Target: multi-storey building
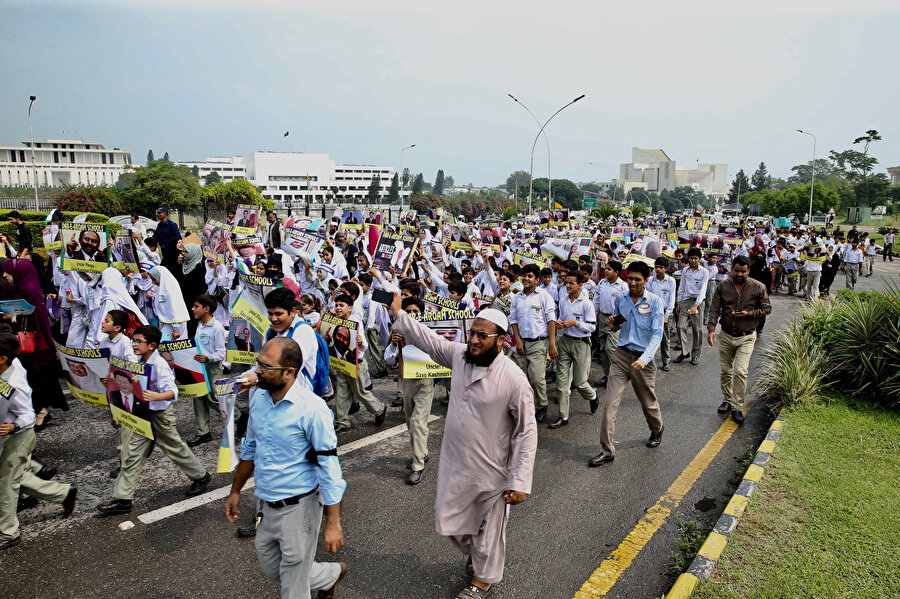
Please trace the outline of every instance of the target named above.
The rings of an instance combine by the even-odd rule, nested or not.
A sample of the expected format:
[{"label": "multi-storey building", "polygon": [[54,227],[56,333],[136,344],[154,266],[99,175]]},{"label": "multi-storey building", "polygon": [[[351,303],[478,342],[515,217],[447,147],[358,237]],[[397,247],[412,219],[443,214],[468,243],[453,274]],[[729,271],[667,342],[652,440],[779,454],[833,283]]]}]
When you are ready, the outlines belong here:
[{"label": "multi-storey building", "polygon": [[37,187],[57,187],[76,184],[91,185],[113,185],[131,162],[131,153],[115,148],[109,151],[103,144],[76,140],[48,140],[34,142],[33,155],[30,141],[23,141],[21,146],[0,146],[0,186],[13,186],[30,187],[34,185],[34,172],[36,169]]}]

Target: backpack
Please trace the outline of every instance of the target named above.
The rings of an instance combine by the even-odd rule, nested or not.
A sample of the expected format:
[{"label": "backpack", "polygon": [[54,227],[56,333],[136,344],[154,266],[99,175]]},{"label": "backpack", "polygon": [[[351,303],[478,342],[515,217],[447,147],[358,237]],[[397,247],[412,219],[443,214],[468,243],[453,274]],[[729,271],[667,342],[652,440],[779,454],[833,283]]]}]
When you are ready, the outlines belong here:
[{"label": "backpack", "polygon": [[[318,345],[316,356],[316,371],[314,376],[310,377],[305,369],[301,369],[303,374],[311,384],[314,393],[322,398],[327,388],[329,380],[330,362],[330,356],[327,342],[314,329],[313,331]],[[311,326],[305,319],[301,318],[299,322],[286,332],[286,337],[292,337],[293,330],[297,326]],[[274,330],[270,327],[265,336],[266,341],[276,336]]]}]

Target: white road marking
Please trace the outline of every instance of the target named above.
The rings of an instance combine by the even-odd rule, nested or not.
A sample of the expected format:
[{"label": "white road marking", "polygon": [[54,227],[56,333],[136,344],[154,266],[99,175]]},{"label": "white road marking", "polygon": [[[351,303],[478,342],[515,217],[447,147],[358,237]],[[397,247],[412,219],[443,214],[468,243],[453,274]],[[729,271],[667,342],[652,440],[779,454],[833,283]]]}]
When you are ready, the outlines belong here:
[{"label": "white road marking", "polygon": [[[151,524],[201,506],[227,497],[230,492],[230,485],[151,511],[138,516],[138,520],[144,524]],[[403,424],[394,427],[338,447],[338,455],[342,456],[392,437],[407,431],[407,426]],[[244,486],[244,490],[252,489],[256,485],[251,477]],[[437,415],[430,415],[428,419],[429,423],[442,417]]]}]

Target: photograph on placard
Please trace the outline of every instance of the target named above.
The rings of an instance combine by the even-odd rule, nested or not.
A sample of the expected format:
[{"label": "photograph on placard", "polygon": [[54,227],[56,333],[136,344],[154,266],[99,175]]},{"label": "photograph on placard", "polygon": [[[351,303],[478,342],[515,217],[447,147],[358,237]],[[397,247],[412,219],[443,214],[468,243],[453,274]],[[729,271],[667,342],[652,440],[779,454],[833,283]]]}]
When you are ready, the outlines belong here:
[{"label": "photograph on placard", "polygon": [[60,231],[62,250],[60,269],[87,272],[102,273],[109,265],[109,248],[108,229],[107,225],[92,223],[71,223],[62,223]]},{"label": "photograph on placard", "polygon": [[235,227],[233,232],[238,235],[251,235],[255,234],[260,219],[261,207],[246,205],[238,205],[236,213],[236,218]]},{"label": "photograph on placard", "polygon": [[357,378],[358,368],[358,338],[360,326],[357,322],[342,319],[330,314],[322,314],[318,326],[318,332],[328,344],[331,368],[336,371]]},{"label": "photograph on placard", "polygon": [[[143,388],[142,381],[150,377],[146,370],[151,367],[140,363],[127,362],[116,358],[111,358],[109,371],[107,377],[107,402],[114,422],[128,429],[149,439],[153,439],[152,425],[149,406],[143,399]],[[138,370],[144,373],[142,377]]]},{"label": "photograph on placard", "polygon": [[94,349],[68,348],[56,343],[56,349],[64,374],[67,386],[74,397],[84,403],[97,407],[106,407],[107,403],[107,392],[102,380],[107,377],[110,366],[109,356],[111,351],[107,348]]}]

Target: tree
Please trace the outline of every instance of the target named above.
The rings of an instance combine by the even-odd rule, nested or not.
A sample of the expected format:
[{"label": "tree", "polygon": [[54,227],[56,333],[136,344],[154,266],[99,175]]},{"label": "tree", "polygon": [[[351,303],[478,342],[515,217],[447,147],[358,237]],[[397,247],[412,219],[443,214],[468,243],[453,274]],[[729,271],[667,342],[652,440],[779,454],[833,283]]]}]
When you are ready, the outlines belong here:
[{"label": "tree", "polygon": [[244,179],[236,179],[227,183],[215,182],[202,187],[202,199],[204,214],[204,218],[208,218],[208,212],[210,208],[221,210],[235,207],[240,204],[260,206],[265,210],[270,210],[274,208],[274,201],[263,197],[257,188],[251,183]]},{"label": "tree", "polygon": [[591,212],[592,217],[604,220],[617,214],[617,210],[610,202],[600,201],[597,206]]},{"label": "tree", "polygon": [[636,219],[642,217],[640,216],[646,213],[648,209],[646,205],[642,204],[635,204],[630,207],[631,214],[632,212],[632,217]]},{"label": "tree", "polygon": [[223,181],[221,177],[217,171],[211,171],[204,179],[206,185]]},{"label": "tree", "polygon": [[454,187],[454,180],[452,176],[448,175],[445,178],[445,186],[444,184],[445,189],[449,189]]},{"label": "tree", "polygon": [[163,157],[162,160],[166,162],[170,162],[169,156],[168,152],[165,152]]},{"label": "tree", "polygon": [[510,174],[507,179],[505,187],[508,193],[513,193],[516,189],[517,183],[519,188],[523,187],[527,188],[531,180],[531,176],[527,171],[521,170],[517,170]]},{"label": "tree", "polygon": [[149,167],[149,164],[153,162],[155,160],[153,151],[151,148],[148,152],[147,159],[147,164]]},{"label": "tree", "polygon": [[191,174],[199,179],[199,167],[195,164],[190,170]]},{"label": "tree", "polygon": [[733,203],[737,202],[741,195],[751,190],[750,187],[750,181],[742,169],[740,169],[736,175],[728,194],[729,203]]},{"label": "tree", "polygon": [[602,192],[603,188],[599,184],[593,183],[585,183],[581,185],[581,190],[589,192],[598,194]]},{"label": "tree", "polygon": [[192,175],[189,168],[183,165],[176,165],[171,162],[162,160],[152,162],[146,167],[138,166],[120,176],[116,184],[126,211],[152,215],[159,206],[166,206],[172,210],[194,210],[200,207],[202,196],[198,179]]},{"label": "tree", "polygon": [[401,184],[404,189],[410,182],[411,177],[410,176],[410,172],[408,168],[404,168],[402,172],[401,179],[402,183]]},{"label": "tree", "polygon": [[434,185],[433,190],[436,195],[442,195],[444,192],[445,178],[443,170],[438,170],[435,181]]},{"label": "tree", "polygon": [[761,162],[759,166],[752,176],[751,183],[752,190],[757,191],[770,188],[771,184],[771,178],[768,173],[765,163]]},{"label": "tree", "polygon": [[68,185],[53,195],[59,209],[64,211],[93,212],[112,216],[124,213],[124,208],[119,198],[118,190],[114,187],[81,185]]},{"label": "tree", "polygon": [[840,168],[835,168],[834,164],[827,159],[816,159],[816,160],[792,167],[791,171],[795,173],[789,177],[786,182],[792,185],[803,184],[810,184],[812,177],[812,173],[815,172],[815,179],[818,181],[828,177],[844,177]]},{"label": "tree", "polygon": [[846,178],[853,183],[863,183],[857,187],[857,196],[858,202],[864,200],[863,205],[870,205],[872,192],[869,188],[869,174],[878,162],[876,158],[868,155],[870,143],[883,139],[875,129],[866,131],[866,135],[858,137],[853,141],[854,145],[861,145],[862,151],[850,149],[842,152],[830,151],[830,158],[838,167],[846,172]]},{"label": "tree", "polygon": [[373,176],[368,189],[367,198],[367,203],[375,204],[379,201],[381,189],[381,185],[380,178],[378,174],[373,174]]},{"label": "tree", "polygon": [[399,175],[395,172],[392,179],[388,194],[387,201],[391,204],[398,203],[400,198],[399,189]]},{"label": "tree", "polygon": [[412,183],[411,192],[411,196],[417,196],[423,193],[424,187],[424,179],[422,173],[418,173]]}]

